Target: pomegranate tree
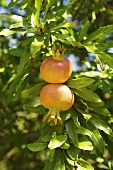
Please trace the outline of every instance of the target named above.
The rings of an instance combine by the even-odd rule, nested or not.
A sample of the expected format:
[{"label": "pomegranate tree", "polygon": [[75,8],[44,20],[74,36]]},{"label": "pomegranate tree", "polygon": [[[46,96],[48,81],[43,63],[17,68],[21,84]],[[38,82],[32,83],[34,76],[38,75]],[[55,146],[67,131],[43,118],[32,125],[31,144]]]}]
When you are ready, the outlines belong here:
[{"label": "pomegranate tree", "polygon": [[44,80],[49,83],[62,83],[66,82],[69,78],[72,72],[72,65],[70,61],[68,59],[64,58],[64,53],[66,49],[65,49],[63,45],[62,48],[58,49],[56,49],[55,44],[52,49],[53,57],[46,58],[42,63],[40,68],[40,72]]},{"label": "pomegranate tree", "polygon": [[54,120],[54,122],[56,125],[59,120],[61,124],[62,122],[62,121],[60,117],[60,111],[65,111],[72,107],[72,106],[74,102],[74,95],[73,93],[66,85],[62,84],[49,84],[45,86],[44,86],[41,91],[40,94],[40,101],[43,106],[48,109],[49,109],[48,115],[44,116],[44,120],[48,119],[48,123],[49,122],[52,120]]}]

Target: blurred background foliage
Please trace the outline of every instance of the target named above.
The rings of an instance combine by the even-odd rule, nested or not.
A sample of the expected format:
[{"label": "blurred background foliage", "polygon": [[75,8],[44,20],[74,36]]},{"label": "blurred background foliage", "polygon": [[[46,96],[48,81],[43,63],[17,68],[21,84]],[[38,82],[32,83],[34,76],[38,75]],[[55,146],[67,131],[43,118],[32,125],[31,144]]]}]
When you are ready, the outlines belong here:
[{"label": "blurred background foliage", "polygon": [[[47,158],[45,151],[33,153],[26,148],[26,144],[33,142],[38,138],[40,132],[38,130],[40,123],[42,119],[42,114],[38,114],[26,105],[26,103],[32,106],[37,106],[37,99],[33,99],[31,95],[29,99],[22,99],[20,96],[20,92],[12,101],[13,92],[10,90],[15,89],[15,83],[7,86],[6,90],[2,92],[3,87],[5,88],[6,83],[11,80],[12,75],[16,74],[17,67],[20,61],[20,54],[22,54],[24,50],[24,45],[20,42],[28,43],[24,40],[34,34],[32,33],[27,33],[23,36],[19,33],[13,34],[6,37],[4,36],[0,36],[0,170],[36,170],[44,168],[45,161]],[[94,87],[92,85],[92,88],[100,97],[105,103],[105,107],[109,110],[112,116],[108,120],[112,126],[113,120],[113,70],[106,65],[99,61],[95,60],[95,55],[90,52],[88,52],[83,48],[78,49],[77,45],[74,49],[67,45],[67,50],[65,55],[72,61],[73,65],[73,70],[77,76],[83,75],[89,77],[95,78],[95,80],[98,80]],[[78,30],[82,21],[87,16],[90,22],[90,26],[88,31],[87,36],[99,28],[113,23],[113,0],[60,0],[56,2],[60,6],[66,7],[67,12],[69,15],[67,18],[68,21],[74,21],[76,24],[75,29]],[[33,0],[28,2],[28,6],[26,6],[26,0],[13,1],[7,0],[0,0],[0,31],[5,28],[9,28],[9,27],[13,22],[10,17],[2,18],[2,13],[7,14],[11,14],[25,17],[26,26],[29,27],[29,17],[34,9],[33,6],[29,6],[29,3],[34,2]],[[86,157],[90,158],[89,160],[95,168],[95,170],[110,169],[112,161],[113,154],[112,147],[112,141],[109,145],[105,152],[105,156],[98,154],[93,159],[90,154],[84,151],[80,153],[86,160]],[[23,84],[24,81],[18,82],[18,78],[16,83],[22,86],[23,90],[27,86],[27,82],[30,85],[38,83],[39,79],[39,72],[40,60],[37,66],[34,59],[30,64],[30,70],[29,81],[26,74],[26,83]],[[113,33],[108,35],[104,41],[107,42],[113,41]],[[113,43],[111,43],[111,48],[107,49],[106,52],[113,56]],[[43,6],[44,10],[47,3],[47,0],[43,0]],[[43,8],[41,13],[43,16]],[[107,140],[106,135],[104,140]],[[24,79],[23,75],[20,76]],[[18,47],[17,51],[15,49]],[[20,48],[23,50],[18,50]],[[14,6],[12,5],[14,2]]]}]

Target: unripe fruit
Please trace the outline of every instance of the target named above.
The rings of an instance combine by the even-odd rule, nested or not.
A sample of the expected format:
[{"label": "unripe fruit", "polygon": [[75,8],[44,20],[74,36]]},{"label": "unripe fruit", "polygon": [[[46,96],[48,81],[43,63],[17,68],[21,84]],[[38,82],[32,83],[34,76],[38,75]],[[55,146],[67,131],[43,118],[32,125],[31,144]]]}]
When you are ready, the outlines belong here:
[{"label": "unripe fruit", "polygon": [[62,84],[49,84],[45,86],[44,86],[41,91],[40,94],[40,101],[41,103],[45,108],[49,109],[49,110],[48,114],[44,117],[44,120],[48,118],[48,122],[52,120],[53,118],[56,125],[58,120],[61,122],[62,122],[60,116],[60,111],[65,111],[72,107],[72,106],[74,102],[74,95],[73,93],[66,85]]},{"label": "unripe fruit", "polygon": [[55,49],[57,48],[53,46],[52,50],[53,52],[53,57],[46,58],[42,63],[40,68],[40,72],[44,80],[49,83],[62,83],[66,82],[69,78],[72,72],[72,66],[71,62],[67,59],[62,56],[64,56],[65,48],[63,47],[59,50]]}]

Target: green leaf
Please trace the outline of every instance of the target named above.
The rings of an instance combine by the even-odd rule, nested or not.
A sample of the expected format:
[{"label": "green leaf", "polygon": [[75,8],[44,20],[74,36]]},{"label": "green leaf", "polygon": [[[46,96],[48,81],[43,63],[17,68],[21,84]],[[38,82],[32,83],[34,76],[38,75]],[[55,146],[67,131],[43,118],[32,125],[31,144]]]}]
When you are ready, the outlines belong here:
[{"label": "green leaf", "polygon": [[42,0],[35,0],[35,5],[36,11],[34,17],[34,23],[35,27],[38,27],[40,15],[40,11],[42,4]]},{"label": "green leaf", "polygon": [[78,147],[80,149],[87,150],[91,151],[89,150],[93,150],[94,147],[93,146],[91,142],[89,141],[81,141],[83,142],[79,142]]},{"label": "green leaf", "polygon": [[56,160],[56,163],[54,167],[54,170],[65,170],[65,165],[64,160],[61,155],[59,155],[58,160],[57,162]]},{"label": "green leaf", "polygon": [[72,79],[67,81],[66,84],[68,87],[73,88],[80,89],[78,88],[86,87],[93,83],[95,80],[90,78],[84,77],[80,78],[78,78]]},{"label": "green leaf", "polygon": [[9,21],[14,22],[22,22],[22,17],[18,15],[11,15],[3,13],[0,13],[0,18],[2,21],[9,22]]},{"label": "green leaf", "polygon": [[48,160],[51,162],[54,160],[55,150],[56,149],[52,149],[52,151],[51,149],[48,157]]},{"label": "green leaf", "polygon": [[73,107],[68,110],[63,112],[61,112],[61,119],[64,121],[68,120],[71,116],[72,117],[75,112],[75,108]]},{"label": "green leaf", "polygon": [[60,148],[63,149],[68,149],[70,147],[69,143],[66,142],[62,144]]},{"label": "green leaf", "polygon": [[50,142],[48,146],[48,148],[52,149],[60,147],[67,139],[67,136],[62,134],[63,135],[56,135]]},{"label": "green leaf", "polygon": [[23,91],[22,90],[21,97],[24,98],[29,98],[29,96],[33,94],[33,93],[37,95],[41,92],[40,91],[45,84],[46,86],[46,83],[44,82],[42,83],[40,83],[30,88]]},{"label": "green leaf", "polygon": [[82,25],[81,23],[78,37],[78,41],[81,41],[86,34],[89,28],[90,24],[90,23],[87,17],[82,21]]},{"label": "green leaf", "polygon": [[20,74],[21,74],[21,73],[25,67],[25,64],[29,62],[28,61],[31,56],[30,52],[26,50],[23,52],[22,58],[21,56],[20,62],[17,68],[17,73]]},{"label": "green leaf", "polygon": [[44,38],[42,37],[38,37],[36,38],[35,38],[33,42],[31,44],[31,53],[33,57],[39,50],[40,52],[41,47],[44,43]]},{"label": "green leaf", "polygon": [[81,109],[77,107],[74,108],[76,108],[78,112],[82,114],[85,120],[86,118],[87,122],[92,116],[90,112],[86,110]]},{"label": "green leaf", "polygon": [[56,129],[51,126],[50,126],[47,124],[45,128],[41,130],[40,134],[41,132],[41,140],[44,142],[50,142],[50,141],[52,137],[53,132],[56,130]]},{"label": "green leaf", "polygon": [[70,27],[74,27],[76,24],[73,22],[61,22],[63,23],[57,24],[57,25],[52,27],[51,30],[54,30],[62,27],[66,28]]},{"label": "green leaf", "polygon": [[55,160],[55,156],[54,155],[53,160],[52,162],[48,160],[46,162],[46,166],[45,164],[44,170],[53,170],[56,162]]},{"label": "green leaf", "polygon": [[97,94],[87,89],[88,88],[83,87],[83,88],[76,89],[72,89],[74,93],[78,95],[80,97],[86,100],[87,101],[96,103],[103,104],[102,101]]},{"label": "green leaf", "polygon": [[38,105],[37,107],[31,107],[31,106],[26,104],[25,106],[24,104],[25,109],[30,112],[39,113],[44,114],[46,110],[42,105]]},{"label": "green leaf", "polygon": [[47,147],[47,143],[40,143],[36,142],[38,143],[32,143],[27,145],[28,149],[34,152],[40,151],[46,148]]},{"label": "green leaf", "polygon": [[104,153],[105,145],[105,143],[98,129],[96,128],[91,124],[89,124],[88,128],[91,130],[92,134],[91,138],[90,138],[96,147],[100,152]]},{"label": "green leaf", "polygon": [[46,10],[44,16],[45,17],[48,10],[51,6],[57,2],[57,0],[52,1],[54,0],[47,0],[48,2],[46,6]]},{"label": "green leaf", "polygon": [[96,105],[92,104],[88,104],[88,105],[91,109],[92,110],[95,112],[105,116],[111,116],[110,111],[109,113],[109,109],[108,111],[104,106],[99,107]]},{"label": "green leaf", "polygon": [[87,162],[81,158],[79,160],[78,158],[78,163],[80,166],[79,165],[80,169],[81,170],[94,170],[94,168]]},{"label": "green leaf", "polygon": [[77,128],[74,123],[73,120],[69,119],[70,120],[66,121],[65,125],[66,131],[69,137],[72,141],[75,146],[78,146],[78,139],[76,131],[77,131]]},{"label": "green leaf", "polygon": [[108,26],[101,27],[94,32],[90,35],[89,35],[85,41],[84,40],[84,44],[85,44],[94,40],[104,37],[109,34],[112,33],[113,33],[113,25],[106,25]]},{"label": "green leaf", "polygon": [[106,63],[109,67],[113,68],[113,58],[110,58],[112,57],[104,52],[101,52],[97,54],[98,57],[101,61],[102,62]]},{"label": "green leaf", "polygon": [[[71,159],[70,158],[66,156],[66,159],[69,164],[73,166],[76,166],[76,161]],[[71,166],[71,169],[70,170],[73,168]]]},{"label": "green leaf", "polygon": [[79,128],[80,126],[80,122],[78,120],[78,116],[75,111],[75,114],[73,114],[72,118],[75,125],[75,126]]},{"label": "green leaf", "polygon": [[90,122],[97,128],[104,131],[106,134],[111,135],[112,133],[112,129],[107,125],[109,124],[105,124],[107,123],[98,116],[94,115],[93,115],[89,121]]},{"label": "green leaf", "polygon": [[69,148],[69,149],[66,150],[68,155],[69,155],[69,156],[73,161],[77,160],[78,156],[78,152],[76,147],[72,144],[71,145]]},{"label": "green leaf", "polygon": [[87,135],[87,136],[91,137],[92,135],[91,131],[85,128],[80,126],[77,130],[77,134]]},{"label": "green leaf", "polygon": [[8,36],[12,34],[16,34],[19,33],[23,35],[27,32],[26,31],[17,29],[14,30],[4,29],[0,32],[0,35]]}]

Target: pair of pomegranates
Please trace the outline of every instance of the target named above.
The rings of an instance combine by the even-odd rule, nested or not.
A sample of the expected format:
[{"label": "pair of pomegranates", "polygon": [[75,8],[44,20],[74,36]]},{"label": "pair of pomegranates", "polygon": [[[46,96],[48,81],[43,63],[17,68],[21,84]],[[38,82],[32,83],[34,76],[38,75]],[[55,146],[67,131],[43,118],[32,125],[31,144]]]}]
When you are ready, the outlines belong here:
[{"label": "pair of pomegranates", "polygon": [[74,95],[72,91],[65,85],[63,83],[67,81],[69,78],[72,72],[72,65],[70,61],[68,59],[64,58],[64,53],[66,49],[65,49],[63,45],[60,49],[56,49],[55,44],[52,48],[53,57],[47,58],[43,61],[40,68],[40,72],[44,80],[50,84],[44,86],[41,91],[40,94],[40,101],[43,106],[49,110],[48,114],[45,117],[44,115],[44,120],[47,119],[49,123],[52,119],[56,125],[59,120],[61,124],[62,122],[62,121],[60,117],[60,111],[65,111],[69,109],[73,105],[74,101]]}]

